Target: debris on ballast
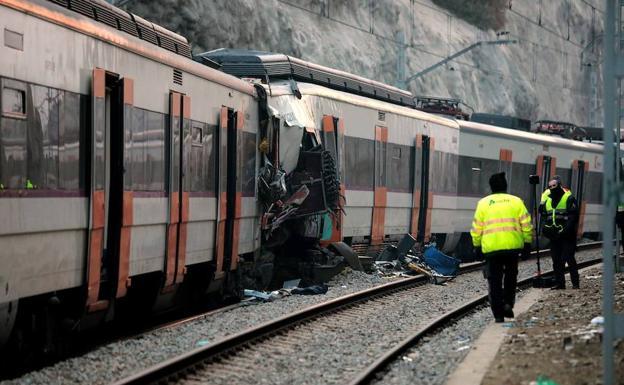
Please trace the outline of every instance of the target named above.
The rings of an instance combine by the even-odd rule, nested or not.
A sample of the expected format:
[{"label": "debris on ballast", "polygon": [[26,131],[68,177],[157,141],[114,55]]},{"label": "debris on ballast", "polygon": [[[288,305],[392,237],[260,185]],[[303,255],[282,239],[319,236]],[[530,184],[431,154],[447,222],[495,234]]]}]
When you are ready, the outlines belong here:
[{"label": "debris on ballast", "polygon": [[452,279],[458,274],[460,261],[441,252],[434,243],[427,245],[422,253],[412,250],[417,241],[410,234],[406,234],[397,245],[389,245],[381,252],[374,265],[378,273],[383,276],[400,276],[408,274],[423,274],[428,277],[433,284],[443,284]]}]

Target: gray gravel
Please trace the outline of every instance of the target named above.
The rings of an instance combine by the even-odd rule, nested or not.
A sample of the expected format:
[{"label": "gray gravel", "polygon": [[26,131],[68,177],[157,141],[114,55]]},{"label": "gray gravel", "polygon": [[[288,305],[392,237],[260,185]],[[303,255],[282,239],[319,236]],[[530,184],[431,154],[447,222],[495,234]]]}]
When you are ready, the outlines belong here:
[{"label": "gray gravel", "polygon": [[484,329],[493,320],[489,307],[483,307],[479,310],[474,312],[470,315],[459,320],[452,326],[444,329],[427,339],[410,350],[389,366],[388,370],[379,381],[375,381],[374,384],[418,384],[427,385],[444,384],[447,378],[468,353],[476,340]]},{"label": "gray gravel", "polygon": [[[350,272],[339,276],[333,281],[327,294],[314,296],[291,296],[272,302],[240,307],[193,321],[170,329],[158,330],[138,338],[120,341],[98,348],[80,357],[69,359],[38,371],[29,373],[17,379],[5,382],[1,384],[53,384],[84,383],[103,384],[117,380],[169,358],[237,332],[311,305],[388,282],[389,279],[356,272]],[[308,384],[314,378],[319,383],[339,383],[374,359],[378,353],[368,350],[368,344],[377,344],[376,340],[383,338],[386,349],[401,339],[401,330],[414,330],[428,320],[476,296],[487,293],[485,281],[479,271],[458,277],[446,286],[427,285],[416,295],[405,299],[402,305],[372,317],[353,320],[352,329],[357,330],[360,341],[341,340],[343,332],[337,334],[319,325],[320,332],[314,336],[311,342],[306,338],[309,351],[298,353],[295,362],[288,360],[275,360],[267,361],[264,374],[283,373],[267,380],[274,383],[297,382],[294,378],[283,377],[284,372],[293,377],[291,370],[296,369],[296,377]],[[535,262],[524,262],[520,268],[520,277],[532,276],[535,271]],[[586,251],[577,254],[577,261],[593,258],[601,251]],[[550,268],[550,260],[542,258],[544,270]],[[265,361],[271,356],[262,356]]]}]

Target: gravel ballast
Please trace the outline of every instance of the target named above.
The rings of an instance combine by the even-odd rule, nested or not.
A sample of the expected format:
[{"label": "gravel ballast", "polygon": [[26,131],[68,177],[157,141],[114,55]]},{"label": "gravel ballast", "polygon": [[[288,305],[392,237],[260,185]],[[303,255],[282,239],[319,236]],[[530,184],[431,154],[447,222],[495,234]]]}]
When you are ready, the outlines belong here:
[{"label": "gravel ballast", "polygon": [[465,317],[463,317],[451,326],[443,329],[414,347],[404,354],[396,361],[389,366],[387,371],[379,381],[374,382],[374,384],[418,384],[427,385],[444,384],[447,378],[468,353],[475,341],[488,324],[492,323],[492,316],[489,307],[483,306],[478,310]]},{"label": "gravel ballast", "polygon": [[[337,277],[331,282],[328,294],[312,296],[291,296],[272,302],[239,307],[167,329],[157,330],[139,337],[120,341],[100,347],[82,356],[66,360],[38,371],[29,373],[17,379],[3,382],[3,384],[64,383],[83,383],[104,384],[117,380],[170,358],[237,332],[311,305],[388,282],[388,279],[357,272],[351,272]],[[339,383],[360,368],[373,361],[379,352],[368,351],[367,345],[376,345],[380,337],[384,339],[387,348],[400,340],[398,330],[414,330],[427,321],[477,296],[487,293],[487,286],[480,271],[460,276],[446,286],[426,285],[413,299],[394,309],[391,313],[354,321],[353,330],[361,330],[359,341],[346,342],[319,326],[319,332],[315,343],[309,344],[310,350],[301,354],[309,356],[309,363],[281,361],[277,367],[272,367],[272,357],[266,357],[266,373],[295,371],[299,379],[318,378],[318,383]],[[521,264],[520,277],[532,276],[535,271],[535,262],[529,261]],[[576,253],[578,261],[599,256],[600,249]],[[542,258],[543,269],[550,269],[550,258]],[[290,381],[295,379],[279,377],[267,379],[275,382]],[[397,322],[388,322],[396,317]]]},{"label": "gravel ballast", "polygon": [[[595,318],[602,315],[602,267],[594,267],[581,274],[581,290],[562,290],[546,291],[540,300],[531,306],[528,311],[520,315],[508,331],[505,339],[495,359],[491,364],[482,382],[483,385],[496,385],[500,384],[519,385],[537,382],[540,377],[553,380],[556,384],[575,385],[603,384],[601,324]],[[614,344],[614,384],[624,385],[624,341],[620,340]],[[616,312],[624,313],[624,274],[618,273],[614,280],[614,307]]]}]

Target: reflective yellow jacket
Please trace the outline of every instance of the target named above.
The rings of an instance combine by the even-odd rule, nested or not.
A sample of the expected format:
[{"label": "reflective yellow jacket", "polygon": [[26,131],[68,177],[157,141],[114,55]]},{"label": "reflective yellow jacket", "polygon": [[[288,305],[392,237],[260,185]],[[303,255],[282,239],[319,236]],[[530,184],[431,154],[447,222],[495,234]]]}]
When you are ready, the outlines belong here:
[{"label": "reflective yellow jacket", "polygon": [[481,247],[483,254],[505,250],[515,250],[522,249],[525,243],[530,243],[532,239],[532,228],[530,216],[522,200],[516,196],[504,193],[497,193],[487,196],[480,200],[477,206],[474,217],[471,232],[473,246]]}]

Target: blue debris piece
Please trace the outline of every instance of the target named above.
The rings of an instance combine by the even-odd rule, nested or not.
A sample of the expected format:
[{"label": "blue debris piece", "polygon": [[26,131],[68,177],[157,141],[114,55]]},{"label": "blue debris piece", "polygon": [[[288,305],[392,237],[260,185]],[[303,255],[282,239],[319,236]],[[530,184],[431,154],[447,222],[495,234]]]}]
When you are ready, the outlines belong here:
[{"label": "blue debris piece", "polygon": [[434,246],[436,245],[431,245],[425,249],[423,256],[425,264],[427,265],[436,272],[441,275],[453,277],[457,275],[459,271],[460,260],[449,256],[443,253]]}]

